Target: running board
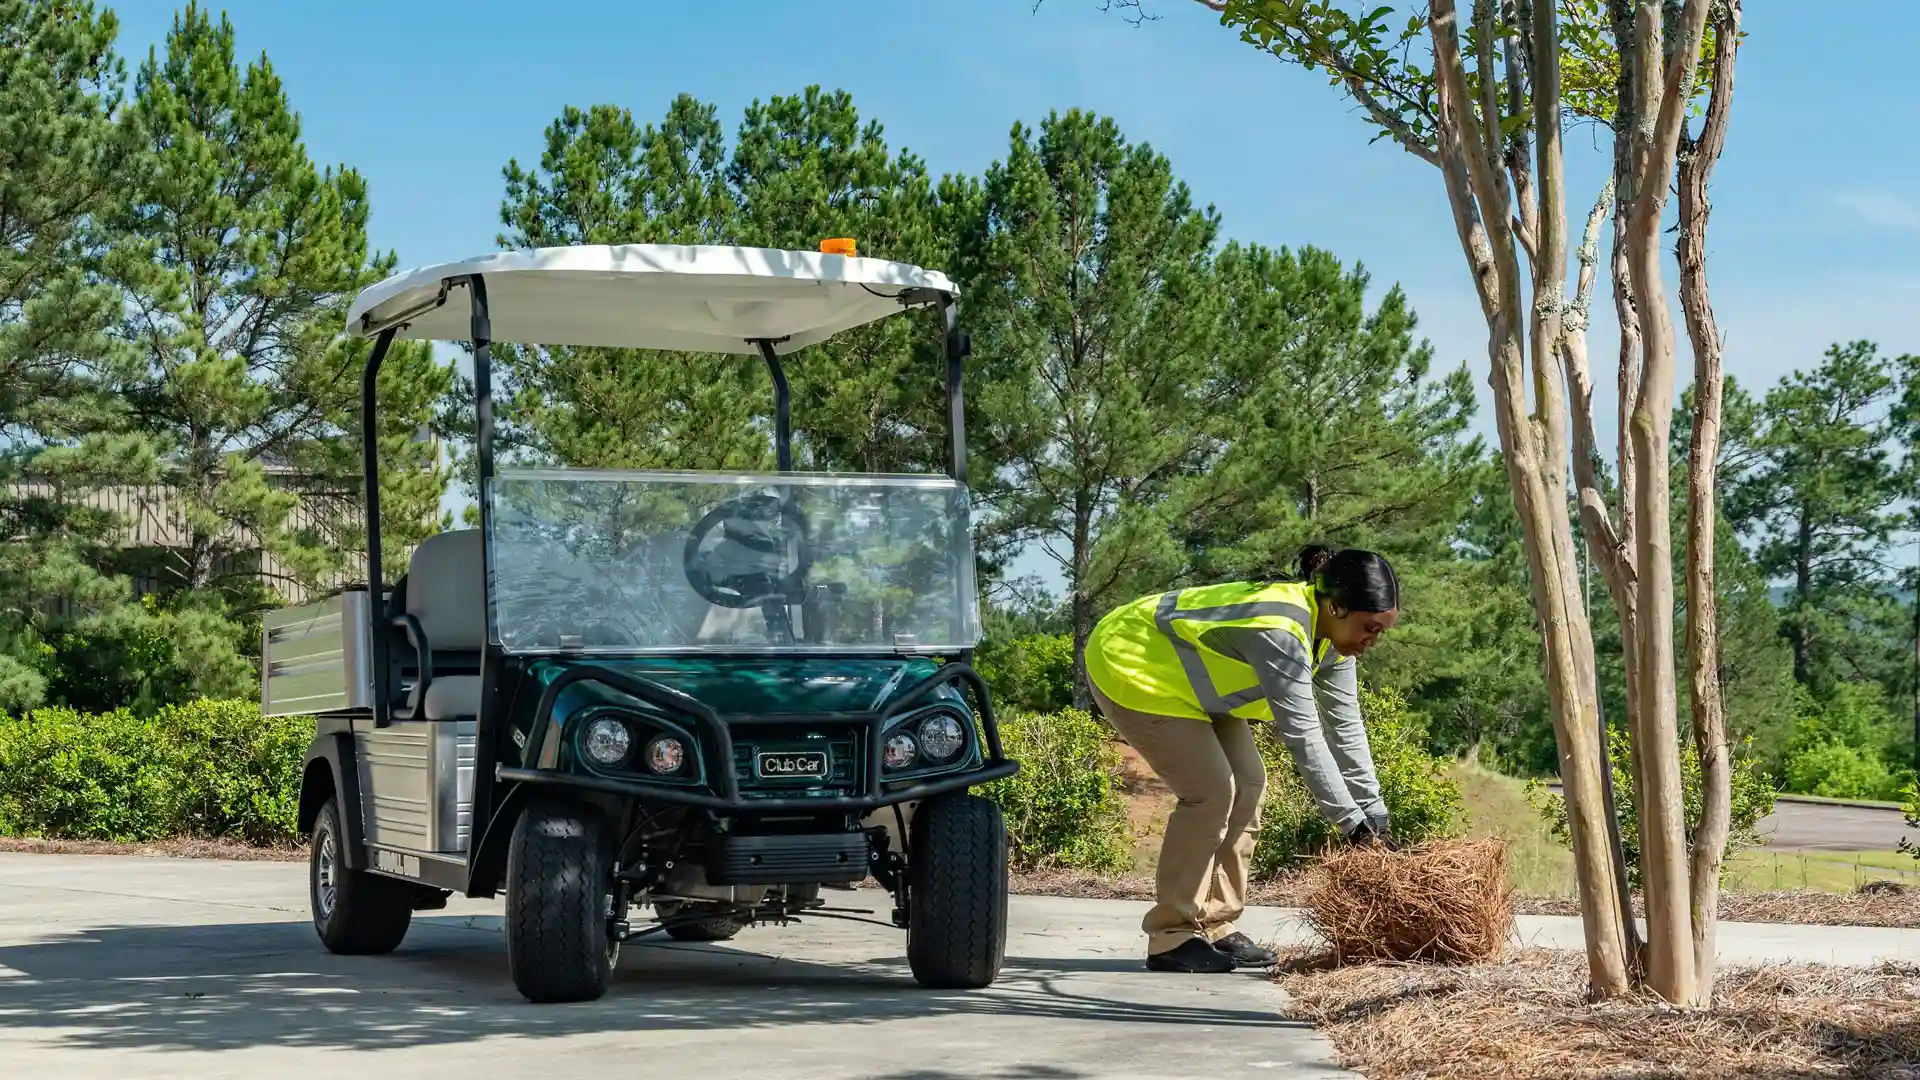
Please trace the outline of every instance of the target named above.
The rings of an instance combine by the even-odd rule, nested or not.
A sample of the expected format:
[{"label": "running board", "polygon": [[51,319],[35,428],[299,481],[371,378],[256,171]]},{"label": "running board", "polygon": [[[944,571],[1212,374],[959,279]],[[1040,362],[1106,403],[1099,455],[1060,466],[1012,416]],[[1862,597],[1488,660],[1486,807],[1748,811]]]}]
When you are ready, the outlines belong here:
[{"label": "running board", "polygon": [[422,852],[374,844],[365,844],[366,869],[383,876],[412,882],[440,889],[464,893],[468,882],[468,863],[464,856]]}]

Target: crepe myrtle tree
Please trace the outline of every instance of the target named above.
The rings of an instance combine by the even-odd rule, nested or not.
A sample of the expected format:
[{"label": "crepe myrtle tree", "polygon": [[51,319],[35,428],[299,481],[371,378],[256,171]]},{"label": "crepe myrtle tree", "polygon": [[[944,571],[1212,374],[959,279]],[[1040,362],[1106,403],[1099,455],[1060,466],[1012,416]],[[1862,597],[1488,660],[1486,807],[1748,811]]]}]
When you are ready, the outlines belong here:
[{"label": "crepe myrtle tree", "polygon": [[[1706,185],[1724,142],[1741,14],[1739,0],[1478,0],[1464,13],[1456,0],[1436,0],[1406,16],[1387,6],[1292,0],[1198,0],[1250,44],[1286,62],[1326,74],[1378,132],[1441,173],[1453,222],[1484,314],[1499,435],[1527,554],[1563,780],[1567,791],[1593,994],[1625,994],[1637,980],[1677,1004],[1703,1003],[1711,995],[1718,871],[1726,844],[1729,798],[1728,753],[1717,686],[1712,547],[1722,362],[1705,277]],[[1629,714],[1649,932],[1644,950],[1635,940],[1612,832],[1598,718],[1593,632],[1582,602],[1567,490],[1571,459],[1583,531],[1604,572],[1628,643]],[[1675,184],[1681,191],[1678,251],[1684,314],[1693,341],[1699,402],[1689,455],[1686,583],[1693,736],[1702,753],[1706,813],[1689,851],[1684,833],[1677,719],[1668,458],[1675,389],[1675,331],[1662,272],[1661,219]],[[1612,214],[1612,287],[1621,316],[1619,500],[1611,506],[1599,483],[1584,332],[1598,263],[1598,232]],[[1569,237],[1562,129],[1573,119],[1593,119],[1616,133],[1613,175],[1595,203],[1578,250],[1579,276],[1569,291]],[[1102,0],[1102,5],[1145,17],[1140,0]],[[1705,120],[1691,131],[1688,112],[1705,95]]]}]

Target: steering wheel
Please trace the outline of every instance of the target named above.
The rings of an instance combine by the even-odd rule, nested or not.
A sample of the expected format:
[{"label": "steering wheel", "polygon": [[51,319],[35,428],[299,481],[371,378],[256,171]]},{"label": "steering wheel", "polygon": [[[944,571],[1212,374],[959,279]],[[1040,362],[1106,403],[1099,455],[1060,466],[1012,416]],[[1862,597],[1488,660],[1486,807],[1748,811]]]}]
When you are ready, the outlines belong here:
[{"label": "steering wheel", "polygon": [[[744,496],[723,502],[702,516],[690,531],[683,550],[683,566],[690,585],[705,600],[719,607],[739,609],[763,606],[769,602],[792,603],[803,595],[803,588],[814,559],[810,523],[797,504],[769,493]],[[708,565],[724,548],[702,553],[702,545],[715,528],[722,528],[722,545],[733,545],[732,566],[717,571]],[[787,574],[778,574],[788,537],[798,538],[795,567]]]}]

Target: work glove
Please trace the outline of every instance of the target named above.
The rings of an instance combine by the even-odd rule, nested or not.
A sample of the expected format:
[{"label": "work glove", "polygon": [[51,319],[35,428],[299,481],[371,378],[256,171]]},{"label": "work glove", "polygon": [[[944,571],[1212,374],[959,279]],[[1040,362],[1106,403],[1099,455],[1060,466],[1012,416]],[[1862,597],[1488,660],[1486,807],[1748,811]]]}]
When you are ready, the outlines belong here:
[{"label": "work glove", "polygon": [[1346,834],[1350,843],[1357,847],[1368,846],[1376,846],[1383,847],[1390,851],[1399,851],[1399,845],[1385,828],[1385,823],[1373,820],[1364,820]]}]

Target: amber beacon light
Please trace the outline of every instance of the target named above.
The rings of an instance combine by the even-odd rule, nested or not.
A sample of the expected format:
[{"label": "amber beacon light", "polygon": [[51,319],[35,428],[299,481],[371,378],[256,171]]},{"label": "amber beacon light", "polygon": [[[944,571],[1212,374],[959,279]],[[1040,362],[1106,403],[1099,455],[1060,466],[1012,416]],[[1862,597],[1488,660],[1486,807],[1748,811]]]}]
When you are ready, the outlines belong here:
[{"label": "amber beacon light", "polygon": [[824,239],[819,246],[820,253],[848,256],[852,257],[857,255],[855,238],[845,237]]}]

